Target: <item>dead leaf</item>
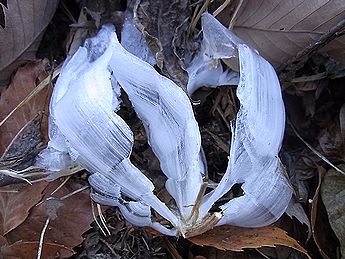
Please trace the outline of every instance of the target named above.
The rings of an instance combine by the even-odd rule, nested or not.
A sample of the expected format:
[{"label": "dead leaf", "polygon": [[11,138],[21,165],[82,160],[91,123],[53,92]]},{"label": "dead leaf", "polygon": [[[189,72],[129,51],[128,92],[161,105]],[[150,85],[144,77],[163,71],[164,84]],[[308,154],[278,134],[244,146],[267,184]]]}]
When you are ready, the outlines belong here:
[{"label": "dead leaf", "polygon": [[[326,208],[330,224],[340,242],[342,256],[345,257],[345,202],[344,204],[345,196],[345,176],[341,174],[333,169],[331,169],[326,173],[323,181],[321,185],[321,197],[323,201]],[[345,171],[345,164],[338,166]]]},{"label": "dead leaf", "polygon": [[340,128],[343,139],[345,139],[345,104],[343,104],[340,110],[339,115]]},{"label": "dead leaf", "polygon": [[[45,65],[47,64],[47,60],[38,60],[29,63],[23,67],[19,68],[11,83],[7,89],[2,93],[0,101],[0,121],[7,115],[36,87],[37,83],[46,78],[48,74],[45,70]],[[28,122],[32,120],[41,112],[48,110],[48,103],[51,91],[50,87],[46,87],[12,115],[0,128],[0,154],[3,154],[5,150],[18,133]],[[47,119],[43,120],[41,125],[43,131],[47,131]]]},{"label": "dead leaf", "polygon": [[[6,234],[20,225],[27,217],[31,208],[40,201],[43,195],[42,193],[44,189],[48,183],[44,182],[40,182],[33,185],[25,185],[21,184],[2,187],[0,194],[0,234],[2,235]],[[19,192],[12,192],[17,190]],[[5,192],[7,191],[13,191],[11,192]]]},{"label": "dead leaf", "polygon": [[[143,34],[151,51],[154,55],[158,66],[166,76],[170,77],[176,84],[186,90],[186,87],[188,78],[187,73],[182,67],[182,62],[176,54],[176,50],[173,42],[180,38],[179,41],[182,41],[181,37],[185,30],[182,28],[184,23],[190,16],[191,12],[189,2],[188,0],[178,1],[173,2],[167,1],[139,0],[134,11],[134,21],[136,25]],[[180,44],[179,48],[184,48]]]},{"label": "dead leaf", "polygon": [[[22,240],[27,243],[33,242],[37,243],[46,220],[49,216],[50,221],[44,237],[44,244],[53,244],[61,248],[58,253],[62,253],[66,249],[73,252],[73,247],[79,245],[83,240],[82,234],[90,228],[90,223],[94,220],[92,214],[89,192],[85,190],[69,197],[61,201],[58,199],[79,189],[82,185],[70,180],[57,192],[53,196],[58,200],[47,203],[43,203],[33,208],[25,222],[18,227],[7,234],[7,240],[12,244]],[[61,182],[60,180],[56,180],[47,187],[44,192],[44,199],[48,198],[53,191],[58,187]],[[54,213],[56,213],[56,217],[54,220]],[[28,249],[33,249],[31,245]],[[45,252],[45,248],[43,246],[43,252]],[[52,251],[55,251],[56,246]]]},{"label": "dead leaf", "polygon": [[[38,242],[27,242],[20,241],[8,246],[4,246],[0,248],[0,254],[6,258],[14,258],[23,259],[32,258],[36,258],[38,249]],[[73,249],[58,244],[52,243],[48,243],[44,242],[43,246],[41,258],[48,259],[63,258],[67,258],[71,257],[74,253]]]},{"label": "dead leaf", "polygon": [[[235,33],[246,42],[250,44],[255,48],[269,61],[276,67],[283,63],[310,44],[317,41],[321,36],[340,21],[345,18],[345,2],[337,0],[323,1],[324,0],[308,1],[301,0],[295,1],[288,1],[266,0],[254,1],[244,0],[244,1],[238,14],[234,29]],[[345,61],[345,37],[343,36],[333,41],[324,48],[324,51],[330,54],[336,59]],[[222,22],[228,24],[228,20]]]},{"label": "dead leaf", "polygon": [[[318,138],[319,144],[323,154],[329,159],[332,161],[344,161],[345,159],[345,140],[343,137],[340,126],[339,127],[339,122],[335,120],[334,123],[333,123],[324,129],[322,129],[320,134]],[[337,119],[338,115],[336,118]]]},{"label": "dead leaf", "polygon": [[48,1],[42,0],[27,0],[25,1],[8,1],[5,9],[2,8],[4,12],[5,22],[5,28],[0,30],[0,87],[7,84],[10,76],[12,72],[25,62],[29,60],[33,60],[37,49],[44,31],[54,14],[59,2],[58,0],[52,0]]},{"label": "dead leaf", "polygon": [[69,33],[67,42],[66,47],[66,53],[68,53],[68,55],[72,55],[75,53],[85,40],[90,35],[89,30],[90,32],[90,26],[85,26],[89,23],[87,18],[87,14],[85,8],[83,8],[80,13],[77,24],[75,24],[75,27],[72,27],[70,32]]},{"label": "dead leaf", "polygon": [[322,180],[326,172],[323,167],[317,166],[318,174],[318,181],[316,190],[312,200],[311,211],[311,222],[313,238],[321,256],[325,259],[330,259],[329,255],[330,253],[331,247],[328,245],[330,241],[329,237],[329,233],[327,230],[327,216],[323,215],[320,204],[319,196]]},{"label": "dead leaf", "polygon": [[296,250],[304,254],[309,258],[310,258],[307,252],[303,247],[299,245],[297,241],[291,237],[287,235],[285,231],[277,227],[273,226],[269,226],[261,228],[243,228],[227,225],[223,225],[225,226],[217,227],[201,235],[189,238],[190,241],[198,245],[203,246],[209,246],[214,247],[221,250],[242,251],[247,248],[259,248],[265,246],[273,247],[277,245],[287,246]]},{"label": "dead leaf", "polygon": [[295,217],[301,224],[305,224],[308,228],[308,235],[307,240],[309,240],[311,236],[312,232],[311,229],[311,225],[307,215],[306,214],[301,204],[299,203],[293,198],[290,202],[285,212],[290,218]]},{"label": "dead leaf", "polygon": [[4,30],[6,23],[6,19],[4,10],[5,6],[7,9],[7,0],[4,0],[0,1],[0,25]]}]

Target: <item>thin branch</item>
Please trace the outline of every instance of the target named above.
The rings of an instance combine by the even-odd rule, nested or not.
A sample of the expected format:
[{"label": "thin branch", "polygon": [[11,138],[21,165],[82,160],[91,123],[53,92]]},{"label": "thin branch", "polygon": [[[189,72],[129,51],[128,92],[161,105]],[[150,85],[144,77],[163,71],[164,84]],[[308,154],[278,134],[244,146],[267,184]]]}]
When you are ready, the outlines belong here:
[{"label": "thin branch", "polygon": [[278,67],[278,71],[281,72],[285,70],[289,70],[287,71],[293,70],[295,71],[301,68],[304,64],[306,59],[326,45],[331,41],[338,37],[342,36],[345,32],[344,30],[345,26],[345,19],[343,19],[337,24],[333,27],[327,32],[320,36],[319,40],[314,43],[309,44],[309,45],[300,51],[292,58],[285,63]]}]

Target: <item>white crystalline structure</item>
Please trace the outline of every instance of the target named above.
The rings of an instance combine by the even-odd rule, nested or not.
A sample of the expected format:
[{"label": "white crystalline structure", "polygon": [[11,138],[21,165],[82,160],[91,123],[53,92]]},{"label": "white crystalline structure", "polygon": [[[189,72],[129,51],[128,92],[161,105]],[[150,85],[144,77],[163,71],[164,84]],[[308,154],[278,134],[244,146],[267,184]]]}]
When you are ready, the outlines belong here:
[{"label": "white crystalline structure", "polygon": [[[231,146],[228,168],[218,186],[212,191],[204,195],[206,185],[203,181],[206,171],[206,164],[203,158],[200,133],[189,99],[185,92],[169,79],[157,73],[151,65],[125,50],[118,41],[112,25],[104,25],[96,37],[88,40],[65,64],[54,89],[50,107],[50,141],[47,148],[38,156],[37,165],[51,171],[52,175],[59,175],[59,171],[70,164],[77,164],[90,171],[89,181],[94,190],[92,198],[99,203],[119,207],[125,218],[136,226],[149,226],[167,235],[196,235],[216,225],[229,224],[248,227],[256,227],[271,224],[279,218],[287,207],[292,194],[288,181],[282,173],[282,168],[278,156],[284,130],[285,122],[284,108],[278,79],[272,66],[255,51],[243,43],[209,14],[205,13],[202,18],[204,34],[204,46],[201,54],[209,58],[196,58],[191,65],[199,67],[199,74],[191,69],[190,93],[202,85],[210,85],[209,75],[224,76],[220,79],[211,80],[212,85],[228,81],[231,73],[236,78],[235,72],[223,71],[220,66],[220,60],[235,56],[239,57],[240,73],[237,95],[242,105],[233,124]],[[120,107],[120,87],[126,92],[138,116],[143,123],[152,149],[159,160],[162,171],[167,177],[166,188],[177,204],[170,208],[156,197],[154,193],[155,186],[129,159],[133,144],[133,133],[123,119],[115,113]],[[235,183],[242,184],[243,196],[234,198],[220,208],[220,212],[210,212],[216,201],[225,195]],[[152,211],[157,213],[169,223],[163,224],[155,221]],[[216,70],[209,70],[209,63],[211,59],[218,65]],[[231,48],[232,52],[228,53],[226,48]]]}]

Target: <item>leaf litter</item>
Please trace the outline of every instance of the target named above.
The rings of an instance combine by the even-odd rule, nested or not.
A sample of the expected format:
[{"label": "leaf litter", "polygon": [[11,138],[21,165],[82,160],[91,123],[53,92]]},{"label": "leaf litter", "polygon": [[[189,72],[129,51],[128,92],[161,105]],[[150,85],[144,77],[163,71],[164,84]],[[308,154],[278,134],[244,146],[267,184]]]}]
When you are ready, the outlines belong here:
[{"label": "leaf litter", "polygon": [[[314,107],[314,113],[307,112],[310,110],[309,104],[300,102],[306,94],[300,92],[298,97],[296,90],[292,90],[287,94],[285,91],[285,98],[289,99],[286,106],[289,116],[293,121],[293,125],[298,125],[297,129],[302,135],[304,139],[337,165],[342,159],[343,152],[338,151],[341,145],[341,138],[335,137],[336,142],[331,142],[331,135],[339,136],[339,131],[342,135],[342,109],[340,109],[343,104],[341,100],[342,92],[335,87],[343,81],[341,77],[338,79],[333,79],[322,89],[314,87],[306,91],[320,91],[314,94],[316,98],[310,102]],[[313,153],[307,152],[303,143],[296,141],[296,137],[292,131],[287,128],[286,137],[283,147],[283,157],[294,186],[295,190],[305,189],[305,202],[313,196],[313,185],[315,178],[315,163],[322,166],[325,166],[323,161],[314,156]],[[229,115],[229,111],[226,116],[218,106],[217,113],[213,116],[209,116],[210,120],[214,120],[215,124],[218,128],[215,134],[226,140],[223,135],[228,134],[222,118]],[[308,77],[318,73],[316,70],[323,70],[322,64],[317,66],[315,70],[315,64],[307,63],[303,68],[297,71],[299,77],[304,76],[308,81]],[[140,152],[136,153],[136,150],[148,150],[145,146],[145,141],[137,141],[134,146],[134,154],[137,158],[135,163],[145,163]],[[113,246],[104,238],[101,242],[99,237],[96,246],[103,244],[105,250],[110,251]],[[297,102],[297,106],[302,112],[296,113],[292,107],[291,100]],[[297,89],[297,84],[289,82],[285,82],[283,88],[294,86]],[[322,224],[327,218],[317,216],[319,219],[316,224]],[[337,116],[339,119],[339,126],[335,125],[330,125],[335,123],[331,123]],[[297,166],[293,166],[292,160],[297,158],[300,162]],[[211,108],[214,100],[206,97],[206,102],[211,103]],[[214,168],[221,167],[222,162],[217,165],[211,165],[210,168]],[[177,252],[183,254],[183,249],[177,246]],[[303,237],[299,236],[293,236],[297,239],[303,242]],[[214,128],[207,128],[210,132],[214,132]],[[310,171],[309,175],[303,175],[306,171]],[[316,253],[312,249],[308,252],[313,254]],[[226,153],[223,149],[223,156],[226,157]],[[208,97],[216,97],[212,93]],[[221,150],[216,151],[221,155]],[[312,66],[314,70],[308,70]],[[165,245],[160,244],[161,248]],[[309,132],[304,129],[310,129]],[[222,170],[220,168],[218,175]],[[175,247],[176,243],[172,242]],[[146,134],[141,130],[142,134]],[[336,241],[332,246],[336,245]],[[36,249],[38,244],[36,242]]]}]

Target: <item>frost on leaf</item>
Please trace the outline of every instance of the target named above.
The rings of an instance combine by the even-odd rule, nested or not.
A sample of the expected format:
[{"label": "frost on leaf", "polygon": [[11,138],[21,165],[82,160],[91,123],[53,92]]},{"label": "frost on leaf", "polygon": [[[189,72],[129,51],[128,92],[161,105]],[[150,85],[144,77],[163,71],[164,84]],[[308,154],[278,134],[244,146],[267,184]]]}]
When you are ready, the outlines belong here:
[{"label": "frost on leaf", "polygon": [[[227,30],[210,15],[206,13],[202,17],[204,38],[202,47],[189,66],[190,80],[188,85],[190,94],[199,87],[238,83],[237,94],[241,104],[237,117],[233,123],[230,156],[227,170],[218,186],[212,191],[203,196],[206,163],[203,158],[200,133],[188,96],[173,81],[161,75],[147,62],[147,56],[134,55],[127,51],[126,40],[123,41],[124,47],[119,43],[112,25],[104,25],[96,37],[88,40],[65,64],[55,87],[50,106],[50,141],[48,147],[40,155],[36,164],[51,171],[52,175],[58,175],[60,170],[69,164],[76,164],[85,168],[91,173],[89,180],[95,192],[91,195],[97,202],[118,207],[128,221],[139,226],[150,226],[167,235],[197,235],[216,225],[229,224],[240,226],[252,227],[268,225],[278,219],[285,210],[291,197],[292,191],[285,176],[278,155],[285,125],[285,115],[279,82],[273,67],[256,52]],[[166,189],[174,199],[177,207],[169,208],[154,195],[154,185],[129,159],[133,144],[133,133],[123,119],[115,113],[120,107],[120,87],[126,92],[137,114],[145,127],[149,143],[160,162],[161,169],[167,178]],[[237,183],[241,183],[245,195],[231,200],[220,208],[220,212],[212,213],[209,209]],[[240,73],[222,69],[220,60],[226,60],[232,57],[239,59]],[[154,220],[151,214],[152,209],[170,223],[162,225]],[[131,33],[126,26],[132,26],[127,24],[121,34]],[[141,41],[140,36],[133,41]]]}]

